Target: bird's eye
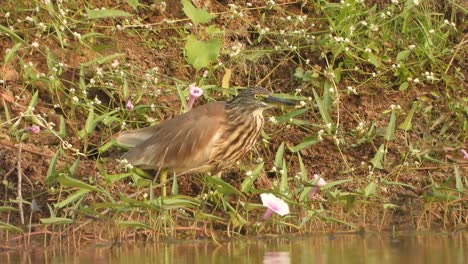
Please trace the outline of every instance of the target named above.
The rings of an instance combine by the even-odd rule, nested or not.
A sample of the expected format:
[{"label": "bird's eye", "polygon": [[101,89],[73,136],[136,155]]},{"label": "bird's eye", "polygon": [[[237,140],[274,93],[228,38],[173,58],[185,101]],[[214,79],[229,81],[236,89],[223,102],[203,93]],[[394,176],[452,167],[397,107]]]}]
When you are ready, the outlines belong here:
[{"label": "bird's eye", "polygon": [[258,94],[254,94],[254,98],[257,99],[259,99],[259,95]]}]

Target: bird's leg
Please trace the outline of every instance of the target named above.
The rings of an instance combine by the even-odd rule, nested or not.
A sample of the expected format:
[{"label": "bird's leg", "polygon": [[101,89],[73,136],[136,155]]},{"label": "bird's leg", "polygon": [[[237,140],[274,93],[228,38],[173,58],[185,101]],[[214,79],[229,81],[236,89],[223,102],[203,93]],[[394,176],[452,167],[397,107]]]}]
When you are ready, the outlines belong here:
[{"label": "bird's leg", "polygon": [[167,170],[162,170],[160,173],[160,183],[162,186],[161,193],[162,197],[165,197],[167,193],[166,192],[166,188],[167,174]]}]

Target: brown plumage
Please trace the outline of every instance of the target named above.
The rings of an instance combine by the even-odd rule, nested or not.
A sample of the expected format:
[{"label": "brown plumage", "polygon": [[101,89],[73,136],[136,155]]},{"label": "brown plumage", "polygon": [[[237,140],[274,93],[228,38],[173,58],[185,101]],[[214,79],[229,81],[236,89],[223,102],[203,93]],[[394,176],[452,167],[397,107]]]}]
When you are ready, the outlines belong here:
[{"label": "brown plumage", "polygon": [[232,164],[249,151],[254,144],[261,130],[264,121],[262,111],[269,107],[269,103],[275,103],[291,104],[291,102],[271,96],[267,90],[258,87],[245,90],[228,102],[213,102],[200,106],[172,119],[163,121],[155,126],[123,132],[117,138],[117,143],[132,148],[123,157],[133,165],[144,169],[165,170],[179,174],[202,172],[217,172]]}]

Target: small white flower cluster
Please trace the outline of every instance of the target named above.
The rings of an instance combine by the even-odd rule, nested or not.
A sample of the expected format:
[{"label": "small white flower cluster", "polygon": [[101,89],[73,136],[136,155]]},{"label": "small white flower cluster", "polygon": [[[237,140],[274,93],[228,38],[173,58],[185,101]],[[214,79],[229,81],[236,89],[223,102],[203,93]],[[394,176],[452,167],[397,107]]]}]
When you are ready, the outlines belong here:
[{"label": "small white flower cluster", "polygon": [[345,38],[341,37],[333,36],[333,38],[336,42],[340,43],[341,42],[346,43],[350,43],[350,39],[349,38]]},{"label": "small white flower cluster", "polygon": [[420,82],[419,78],[415,78],[413,79],[410,77],[408,77],[407,80],[409,82],[420,83]]},{"label": "small white flower cluster", "polygon": [[79,40],[81,39],[81,34],[75,31],[74,33],[73,31],[73,36]]},{"label": "small white flower cluster", "polygon": [[365,130],[365,123],[361,121],[356,128],[357,131],[361,133]]},{"label": "small white flower cluster", "polygon": [[268,120],[274,124],[277,124],[278,123],[277,119],[273,116],[270,116]]},{"label": "small white flower cluster", "polygon": [[231,17],[242,17],[244,16],[242,12],[241,11],[241,7],[234,4],[228,4],[228,5],[230,9],[231,12],[232,10],[233,16]]},{"label": "small white flower cluster", "polygon": [[230,57],[234,57],[240,54],[244,48],[244,45],[240,42],[235,42],[231,47],[231,52],[229,54]]},{"label": "small white flower cluster", "polygon": [[307,19],[307,15],[299,15],[298,17],[297,15],[297,20],[302,23],[305,23]]},{"label": "small white flower cluster", "polygon": [[435,79],[433,72],[428,72],[427,70],[424,74],[424,75],[426,79],[426,80],[430,81],[434,81]]},{"label": "small white flower cluster", "polygon": [[386,13],[381,13],[380,16],[381,18],[385,18],[393,16],[391,15],[393,14],[389,11],[384,12]]},{"label": "small white flower cluster", "polygon": [[268,9],[272,9],[276,3],[275,2],[274,0],[267,0],[266,3],[267,10]]},{"label": "small white flower cluster", "polygon": [[260,25],[257,25],[257,28],[259,28],[259,33],[260,35],[264,35],[270,31],[271,30],[267,27],[263,28],[260,27]]},{"label": "small white flower cluster", "polygon": [[394,64],[393,63],[391,67],[395,69],[400,68],[401,68],[401,65],[398,63]]},{"label": "small white flower cluster", "polygon": [[321,141],[323,140],[323,138],[324,130],[322,129],[318,131],[317,135],[317,139]]},{"label": "small white flower cluster", "polygon": [[448,21],[450,20],[445,19],[443,22],[444,24],[449,25],[455,28],[456,28],[456,24],[453,22]]},{"label": "small white flower cluster", "polygon": [[118,60],[114,60],[111,65],[113,69],[114,68],[117,68],[119,65],[119,61]]},{"label": "small white flower cluster", "polygon": [[390,107],[391,110],[398,110],[402,108],[400,107],[402,106],[398,105],[391,104]]},{"label": "small white flower cluster", "polygon": [[133,165],[129,163],[127,159],[124,159],[120,160],[116,160],[119,162],[119,166],[125,169],[132,169],[133,167]]},{"label": "small white flower cluster", "polygon": [[357,91],[354,87],[350,86],[347,86],[346,88],[349,92],[357,95]]}]

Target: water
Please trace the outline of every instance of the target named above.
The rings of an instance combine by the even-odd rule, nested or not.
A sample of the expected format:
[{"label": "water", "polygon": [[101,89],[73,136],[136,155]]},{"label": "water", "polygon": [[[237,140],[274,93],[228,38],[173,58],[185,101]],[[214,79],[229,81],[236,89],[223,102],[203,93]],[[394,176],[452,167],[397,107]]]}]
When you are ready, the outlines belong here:
[{"label": "water", "polygon": [[421,263],[448,264],[468,263],[468,237],[468,232],[447,234],[403,234],[395,236],[382,234],[350,235],[318,235],[305,237],[255,238],[224,242],[219,245],[211,241],[181,241],[158,243],[149,245],[129,244],[112,248],[107,247],[87,246],[77,249],[72,247],[51,249],[39,248],[27,251],[9,251],[0,253],[0,263],[107,263],[165,263],[169,264],[188,263],[231,263],[235,264],[256,263],[276,264],[299,263],[380,263],[416,264]]}]

